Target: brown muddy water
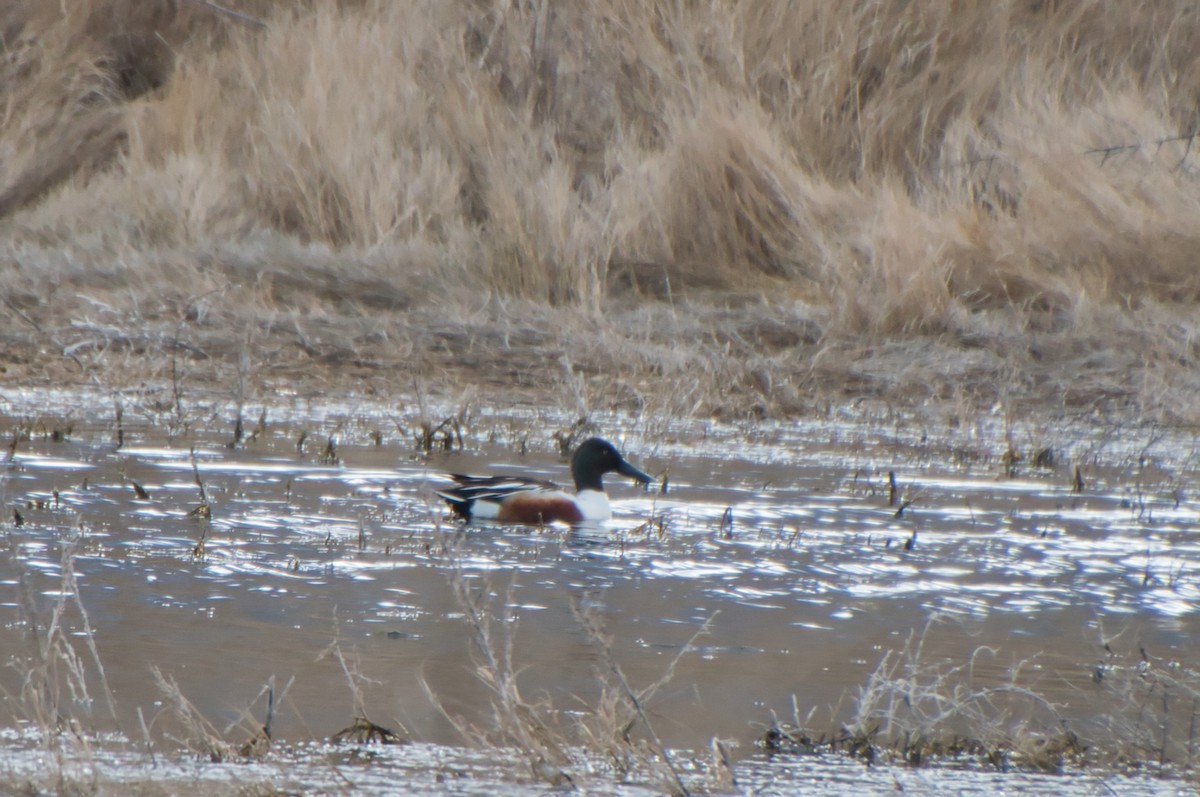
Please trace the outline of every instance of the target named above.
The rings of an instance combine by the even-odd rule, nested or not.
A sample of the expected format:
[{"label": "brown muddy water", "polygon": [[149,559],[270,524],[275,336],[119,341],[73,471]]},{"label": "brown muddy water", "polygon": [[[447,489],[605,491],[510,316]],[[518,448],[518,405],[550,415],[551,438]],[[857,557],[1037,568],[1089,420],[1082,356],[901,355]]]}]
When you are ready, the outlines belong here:
[{"label": "brown muddy water", "polygon": [[[422,453],[412,442],[418,419],[410,405],[271,399],[261,435],[232,447],[233,403],[192,399],[181,414],[145,395],[123,394],[118,426],[113,395],[0,390],[0,494],[5,502],[0,557],[0,779],[27,788],[59,776],[100,788],[150,784],[168,793],[206,793],[258,783],[285,791],[518,794],[539,785],[517,751],[472,748],[455,723],[488,730],[495,716],[456,584],[465,584],[490,621],[497,651],[509,645],[523,695],[544,707],[568,742],[598,702],[606,661],[573,612],[573,605],[594,613],[611,639],[611,656],[635,689],[652,684],[678,658],[670,681],[645,702],[649,720],[690,784],[712,788],[709,742],[722,738],[734,757],[735,791],[782,794],[933,793],[1191,794],[1178,768],[1195,762],[1200,604],[1197,442],[1190,433],[1089,421],[1027,425],[985,415],[964,426],[859,408],[819,420],[745,426],[597,413],[590,419],[636,464],[669,484],[648,492],[609,476],[615,519],[598,529],[457,526],[432,494],[448,472],[517,472],[569,482],[552,436],[571,420],[555,411],[475,410],[463,424],[463,450]],[[1003,739],[1065,727],[1113,753],[1119,768],[1044,774],[982,766],[870,767],[842,755],[769,756],[756,746],[772,716],[795,724],[795,710],[818,733],[858,720],[887,734],[887,716],[931,732],[982,735],[981,722]],[[215,764],[178,752],[190,739],[154,680],[152,667],[174,680],[194,709],[237,744],[246,736],[235,724],[266,713],[265,684],[274,684],[273,751],[254,764]],[[65,628],[90,694],[60,690],[55,710],[73,721],[69,756],[45,741],[28,684],[38,668],[36,649],[57,622]],[[351,754],[323,743],[363,711],[414,743]],[[594,793],[652,793],[662,784],[606,776],[603,762],[584,754],[566,772]],[[867,690],[882,660],[911,687],[871,703]],[[953,688],[989,696],[956,713]],[[211,503],[211,520],[198,517],[197,471]],[[929,699],[922,685],[945,678],[946,694]],[[426,413],[436,421],[460,409],[449,405]],[[62,600],[74,574],[79,600]],[[245,411],[247,433],[263,407]],[[54,683],[73,681],[62,662]]]}]

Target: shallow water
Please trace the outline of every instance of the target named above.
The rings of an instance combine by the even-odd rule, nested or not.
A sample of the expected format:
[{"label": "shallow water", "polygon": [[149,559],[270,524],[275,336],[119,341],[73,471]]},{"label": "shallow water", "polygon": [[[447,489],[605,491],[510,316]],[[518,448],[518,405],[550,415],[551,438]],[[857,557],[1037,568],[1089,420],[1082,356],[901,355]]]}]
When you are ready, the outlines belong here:
[{"label": "shallow water", "polygon": [[[808,770],[751,755],[772,710],[790,717],[794,701],[824,729],[843,719],[884,653],[919,639],[921,665],[965,665],[975,688],[1021,680],[1085,733],[1109,686],[1096,673],[1125,661],[1194,662],[1200,625],[1195,441],[1178,433],[1083,424],[1024,430],[987,417],[966,430],[869,413],[778,425],[739,426],[597,415],[592,419],[640,468],[669,480],[666,494],[608,478],[615,519],[599,529],[456,526],[432,494],[447,472],[523,472],[569,482],[550,435],[568,423],[552,412],[477,413],[468,421],[463,452],[417,454],[409,436],[412,419],[386,406],[273,402],[263,436],[231,448],[232,408],[218,404],[192,410],[186,433],[169,434],[178,417],[125,396],[120,446],[110,398],[9,392],[0,404],[0,430],[28,429],[0,471],[7,525],[0,549],[0,647],[11,666],[0,670],[5,726],[19,726],[29,715],[17,698],[31,648],[22,602],[34,601],[44,627],[62,590],[66,551],[115,704],[119,730],[138,738],[140,710],[153,735],[174,728],[150,674],[151,665],[174,678],[193,705],[219,728],[265,711],[261,690],[271,678],[283,696],[273,718],[275,740],[324,739],[351,722],[356,703],[342,664],[328,650],[335,639],[373,720],[441,750],[464,742],[445,714],[485,728],[492,717],[488,693],[474,673],[471,633],[453,583],[481,592],[497,645],[510,642],[525,698],[547,698],[564,726],[596,702],[603,659],[571,611],[574,604],[597,613],[611,639],[612,656],[635,688],[654,682],[681,652],[672,679],[649,703],[654,730],[670,748],[702,750],[717,736],[777,791],[803,787]],[[69,711],[103,726],[106,708],[93,685],[93,702],[75,701]],[[846,776],[869,794],[872,771],[845,760]],[[1002,459],[1008,434],[1025,456],[1010,474]],[[83,618],[68,603],[64,618],[84,651]],[[212,503],[211,522],[191,514],[200,503],[197,471]],[[1032,451],[1053,448],[1055,467],[1034,467]],[[889,471],[894,472],[903,513],[889,502]],[[329,436],[336,436],[336,461],[321,461]],[[1085,489],[1072,491],[1076,464]]]}]

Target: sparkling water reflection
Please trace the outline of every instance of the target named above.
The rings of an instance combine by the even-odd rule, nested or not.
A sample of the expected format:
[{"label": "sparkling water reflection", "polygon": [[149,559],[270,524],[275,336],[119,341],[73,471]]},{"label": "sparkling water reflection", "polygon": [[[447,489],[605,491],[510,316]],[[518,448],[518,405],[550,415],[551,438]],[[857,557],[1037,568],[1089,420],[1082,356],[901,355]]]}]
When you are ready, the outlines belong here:
[{"label": "sparkling water reflection", "polygon": [[[60,595],[64,551],[68,551],[125,730],[159,699],[147,674],[151,664],[174,674],[196,707],[213,717],[235,717],[270,677],[297,679],[277,726],[278,738],[324,737],[349,723],[354,704],[341,667],[321,654],[334,639],[352,650],[372,717],[404,725],[418,739],[444,745],[463,741],[425,694],[426,686],[473,723],[487,719],[486,692],[472,674],[468,634],[452,582],[459,577],[511,613],[515,662],[559,705],[595,694],[597,658],[572,614],[572,602],[597,608],[629,677],[647,684],[706,622],[709,627],[654,705],[661,735],[675,746],[700,749],[714,736],[740,741],[746,753],[771,707],[832,706],[862,683],[881,655],[928,626],[930,652],[960,661],[983,644],[1001,651],[1006,662],[1038,657],[1051,675],[1040,685],[1070,712],[1115,627],[1156,656],[1192,658],[1200,622],[1200,535],[1195,534],[1200,507],[1185,489],[1196,477],[1193,442],[1157,433],[1151,468],[1142,439],[1121,447],[1105,429],[1074,428],[1053,470],[1022,466],[1010,477],[999,428],[943,435],[840,418],[753,428],[598,416],[594,419],[643,469],[670,480],[665,495],[609,479],[615,520],[601,527],[571,530],[455,525],[432,494],[447,472],[524,471],[543,478],[568,479],[549,432],[567,424],[547,413],[477,415],[463,452],[416,455],[406,437],[371,434],[391,427],[387,410],[306,405],[275,410],[265,436],[230,448],[230,421],[219,414],[172,441],[156,424],[127,425],[119,449],[111,420],[76,421],[65,440],[35,432],[17,445],[0,478],[11,521],[0,563],[0,642],[6,652],[28,649],[22,633],[20,583],[50,603]],[[336,433],[338,462],[321,462],[326,439]],[[211,521],[199,515],[199,477],[211,502]],[[19,668],[9,668],[0,685],[19,694]],[[0,420],[15,429],[31,417],[28,410]],[[1085,468],[1085,490],[1072,491],[1076,464]]]}]

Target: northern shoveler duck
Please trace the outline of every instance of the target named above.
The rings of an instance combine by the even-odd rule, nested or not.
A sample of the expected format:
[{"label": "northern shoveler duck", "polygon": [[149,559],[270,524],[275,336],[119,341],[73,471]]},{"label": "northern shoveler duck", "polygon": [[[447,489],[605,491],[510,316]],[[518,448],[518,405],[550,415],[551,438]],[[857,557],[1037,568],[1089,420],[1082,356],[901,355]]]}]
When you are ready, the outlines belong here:
[{"label": "northern shoveler duck", "polygon": [[626,461],[612,444],[597,436],[583,442],[572,455],[571,470],[576,489],[574,496],[552,482],[515,476],[476,476],[450,474],[457,486],[437,493],[459,517],[538,525],[556,522],[575,523],[602,521],[611,518],[611,505],[602,483],[602,475],[614,472],[630,477],[644,484],[653,481],[651,477]]}]

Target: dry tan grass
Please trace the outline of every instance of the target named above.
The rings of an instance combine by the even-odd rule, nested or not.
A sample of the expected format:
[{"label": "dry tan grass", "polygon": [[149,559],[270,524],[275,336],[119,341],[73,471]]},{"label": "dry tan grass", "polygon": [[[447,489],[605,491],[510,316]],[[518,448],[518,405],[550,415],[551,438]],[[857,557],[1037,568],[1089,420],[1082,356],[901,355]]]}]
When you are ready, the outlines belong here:
[{"label": "dry tan grass", "polygon": [[[1084,402],[1116,398],[1137,408],[1194,418],[1196,268],[1196,101],[1200,91],[1200,14],[1188,0],[1150,4],[1019,2],[955,5],[854,2],[644,4],[618,0],[563,5],[541,1],[228,3],[263,26],[191,2],[149,4],[96,0],[61,5],[22,0],[1,11],[0,225],[5,241],[0,269],[11,374],[40,375],[36,351],[70,351],[84,372],[120,376],[132,352],[146,376],[170,326],[196,328],[198,296],[227,338],[204,349],[219,362],[248,340],[277,375],[335,361],[396,359],[424,369],[432,359],[448,378],[508,381],[461,365],[453,355],[543,360],[586,338],[591,369],[686,392],[695,373],[699,411],[798,412],[816,387],[901,394],[914,356],[883,365],[873,355],[895,342],[938,350],[908,395],[968,389],[990,402],[1004,388],[1070,404],[1103,371]],[[312,359],[308,366],[268,364],[283,328]],[[332,355],[305,332],[328,324],[353,356]],[[458,350],[427,328],[441,322],[471,339]],[[514,324],[552,346],[514,344]]]},{"label": "dry tan grass", "polygon": [[[1013,664],[1003,679],[977,674],[976,666],[995,656],[997,651],[983,645],[962,661],[931,661],[923,647],[934,620],[920,633],[912,633],[902,648],[885,651],[875,669],[845,707],[840,705],[829,710],[841,729],[823,732],[814,728],[815,705],[804,716],[793,698],[791,722],[780,722],[774,711],[760,743],[767,751],[797,754],[839,750],[867,762],[902,761],[909,767],[946,759],[973,760],[1004,771],[1013,768],[1057,772],[1072,768],[1099,766],[1131,771],[1156,768],[1163,775],[1194,772],[1197,761],[1197,708],[1200,704],[1200,672],[1181,661],[1150,656],[1143,648],[1116,653],[1111,645],[1125,632],[1106,637],[1102,623],[1097,648],[1099,659],[1088,682],[1073,687],[1071,699],[1060,704],[1051,701],[1038,683],[1040,667],[1032,659]],[[1070,717],[1082,704],[1090,707],[1088,715]]]}]

